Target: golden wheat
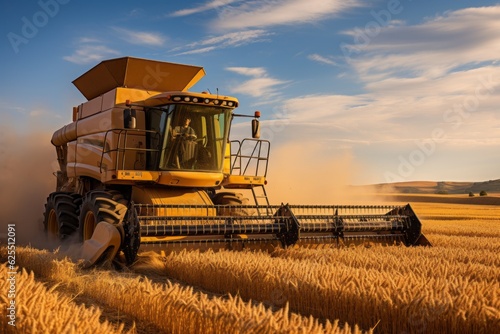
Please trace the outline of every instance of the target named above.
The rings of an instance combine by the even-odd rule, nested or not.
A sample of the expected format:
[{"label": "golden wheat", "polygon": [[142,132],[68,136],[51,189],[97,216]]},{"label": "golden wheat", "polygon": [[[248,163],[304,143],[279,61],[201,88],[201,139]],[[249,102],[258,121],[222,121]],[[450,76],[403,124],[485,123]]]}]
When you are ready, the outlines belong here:
[{"label": "golden wheat", "polygon": [[[55,259],[55,255],[37,250],[19,248],[18,263],[35,271],[37,277],[63,283],[68,290],[80,293],[122,312],[127,316],[154,324],[159,331],[180,332],[251,332],[327,332],[340,333],[359,332],[357,325],[352,328],[346,324],[358,324],[364,329],[375,328],[375,332],[448,333],[500,333],[500,210],[492,206],[486,207],[445,204],[417,204],[413,206],[424,224],[424,233],[433,244],[432,248],[383,247],[334,249],[318,249],[296,248],[275,251],[271,254],[254,252],[196,252],[182,251],[163,258],[158,255],[140,254],[138,263],[130,269],[136,273],[120,273],[95,270],[80,272],[76,264]],[[169,282],[168,276],[226,297],[215,297]],[[250,300],[281,309],[275,312]],[[137,274],[143,274],[161,283],[155,283]],[[324,326],[317,320],[324,319]]]},{"label": "golden wheat", "polygon": [[[418,260],[412,261],[416,255],[401,247],[393,256],[384,254],[376,249],[360,249],[343,252],[334,250],[310,250],[309,259],[304,259],[304,251],[294,254],[295,250],[277,254],[278,258],[270,258],[265,254],[224,252],[212,253],[183,252],[169,256],[165,263],[169,275],[212,291],[239,293],[242,297],[257,300],[267,300],[279,306],[287,302],[294,311],[322,318],[341,319],[350,323],[357,323],[366,328],[372,327],[380,320],[377,327],[383,332],[398,330],[413,331],[416,323],[425,323],[426,328],[438,332],[454,332],[451,328],[459,328],[466,332],[489,332],[488,327],[500,329],[498,321],[488,310],[500,308],[498,293],[500,288],[498,267],[490,267],[481,271],[476,271],[480,266],[463,263],[455,265],[442,259],[447,255],[433,250],[428,254],[417,256]],[[432,318],[437,313],[439,317]]]},{"label": "golden wheat", "polygon": [[[360,324],[364,328],[375,327],[382,332],[429,332],[452,333],[459,331],[465,333],[485,333],[500,332],[500,281],[500,247],[498,217],[498,211],[492,221],[487,219],[476,222],[448,219],[439,227],[447,233],[432,232],[427,235],[435,245],[431,248],[382,247],[346,249],[300,249],[278,250],[271,257],[266,253],[234,252],[205,253],[191,252],[172,253],[165,261],[165,271],[170,276],[212,291],[238,293],[244,298],[265,301],[279,306],[288,301],[291,309],[302,314]],[[426,222],[425,228],[432,231],[432,222]],[[494,215],[493,211],[489,210],[488,215]]]},{"label": "golden wheat", "polygon": [[91,297],[110,307],[121,311],[129,316],[154,324],[160,331],[176,333],[234,333],[253,333],[257,332],[272,333],[358,333],[358,330],[352,331],[347,327],[340,327],[337,322],[326,321],[324,325],[312,317],[305,317],[289,312],[287,306],[274,312],[263,305],[244,301],[239,297],[211,298],[206,294],[194,291],[193,287],[184,287],[166,280],[163,284],[152,283],[149,279],[133,274],[94,270],[86,272],[80,272],[75,264],[65,260],[60,260],[50,253],[28,248],[18,248],[17,260],[19,265],[28,267],[41,277],[59,282],[72,291]]},{"label": "golden wheat", "polygon": [[[12,300],[16,301],[15,327],[7,323],[10,319],[3,315],[0,320],[0,327],[3,333],[86,333],[90,334],[99,333],[123,333],[123,325],[117,327],[107,322],[100,322],[101,311],[93,307],[87,308],[82,305],[77,305],[68,297],[54,291],[55,287],[49,289],[43,284],[35,280],[33,272],[29,273],[24,269],[15,275],[15,282],[16,288],[15,299],[10,299],[6,293],[0,294],[0,308],[5,310]],[[3,278],[0,282],[0,291],[4,292],[8,290],[10,283]],[[0,270],[1,277],[7,277],[8,271],[7,266],[1,265]]]}]

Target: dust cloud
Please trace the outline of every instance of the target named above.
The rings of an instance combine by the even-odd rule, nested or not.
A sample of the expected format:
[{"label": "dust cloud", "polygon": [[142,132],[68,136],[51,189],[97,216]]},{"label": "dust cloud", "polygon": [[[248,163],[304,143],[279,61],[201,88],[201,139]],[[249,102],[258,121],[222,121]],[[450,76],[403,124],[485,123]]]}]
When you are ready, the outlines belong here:
[{"label": "dust cloud", "polygon": [[43,220],[44,204],[49,193],[55,191],[56,180],[52,173],[58,168],[55,149],[50,142],[52,133],[34,132],[22,134],[13,130],[6,126],[0,126],[0,243],[6,242],[7,224],[15,224],[17,245],[30,244],[37,245],[44,239],[43,230]]},{"label": "dust cloud", "polygon": [[356,163],[351,153],[345,150],[340,153],[334,153],[330,150],[325,149],[324,145],[312,142],[293,143],[272,148],[269,165],[267,193],[271,203],[308,204],[312,205],[321,204],[373,204],[379,201],[374,194],[368,194],[364,188],[350,186],[365,178],[367,170]]}]

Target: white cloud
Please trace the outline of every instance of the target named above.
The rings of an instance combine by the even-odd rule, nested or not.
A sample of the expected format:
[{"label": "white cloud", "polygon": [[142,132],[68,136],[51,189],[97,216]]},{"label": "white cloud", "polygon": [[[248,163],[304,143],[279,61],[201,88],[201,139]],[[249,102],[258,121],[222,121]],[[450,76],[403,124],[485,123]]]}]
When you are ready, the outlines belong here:
[{"label": "white cloud", "polygon": [[478,64],[485,62],[491,63],[498,60],[500,48],[500,6],[471,8],[448,12],[420,24],[411,26],[381,27],[377,36],[370,37],[365,31],[359,28],[344,32],[358,42],[347,46],[344,50],[362,79],[366,81],[372,81],[395,77],[407,77],[436,78],[447,74],[453,71],[460,71],[463,66],[477,67]]},{"label": "white cloud", "polygon": [[[464,145],[471,142],[480,145],[499,141],[500,117],[496,116],[500,102],[500,67],[497,60],[500,50],[500,6],[484,8],[471,8],[447,13],[417,25],[380,28],[380,34],[360,45],[353,44],[351,64],[360,81],[364,83],[365,93],[352,96],[332,95],[303,96],[286,101],[285,106],[290,118],[290,123],[320,129],[318,138],[349,142],[361,138],[372,143],[388,142],[414,149],[414,141],[433,137],[433,130],[440,129],[447,135],[442,141],[443,145]],[[308,57],[313,60],[321,62],[323,57]]]},{"label": "white cloud", "polygon": [[254,68],[244,67],[227,67],[226,70],[228,70],[232,72],[247,76],[258,77],[262,77],[267,75],[267,73],[265,69],[261,67]]},{"label": "white cloud", "polygon": [[213,46],[209,47],[199,48],[175,54],[177,55],[181,55],[198,54],[210,52],[218,48],[214,47],[216,46]]},{"label": "white cloud", "polygon": [[254,42],[264,37],[272,34],[263,30],[257,29],[255,30],[249,30],[230,33],[206,39],[194,44],[205,45],[220,44],[224,46],[237,46],[249,43],[250,42]]},{"label": "white cloud", "polygon": [[74,51],[72,55],[63,57],[64,60],[78,64],[83,64],[96,63],[111,56],[119,55],[119,52],[103,45],[84,44],[79,46],[77,50]]},{"label": "white cloud", "polygon": [[[228,33],[223,35],[205,38],[203,40],[188,44],[183,47],[171,50],[177,52],[182,51],[176,55],[194,54],[209,52],[217,49],[221,49],[231,47],[236,47],[265,40],[265,37],[272,34],[264,30],[257,29]],[[183,52],[185,49],[189,49]]]},{"label": "white cloud", "polygon": [[214,27],[220,29],[241,29],[253,27],[265,27],[277,25],[314,22],[318,21],[360,5],[360,2],[356,0],[349,1],[337,0],[271,0],[269,1],[258,1],[242,2],[235,6],[227,6],[219,13],[218,17],[213,23]]},{"label": "white cloud", "polygon": [[142,16],[144,14],[144,10],[139,8],[135,8],[131,10],[130,11],[128,14],[129,17],[133,17],[134,18]]},{"label": "white cloud", "polygon": [[102,41],[96,38],[86,37],[82,37],[78,39],[79,43],[86,43],[84,44],[93,43],[102,43]]},{"label": "white cloud", "polygon": [[325,57],[318,54],[312,54],[308,56],[308,59],[321,63],[329,65],[335,66],[339,65],[330,57]]},{"label": "white cloud", "polygon": [[[489,149],[500,144],[500,118],[498,110],[500,103],[500,65],[498,61],[500,34],[491,32],[489,27],[497,27],[497,7],[492,7],[488,10],[483,8],[451,12],[418,25],[404,27],[409,34],[401,36],[392,32],[390,39],[384,33],[397,27],[381,29],[381,39],[375,38],[357,56],[352,64],[365,90],[363,94],[345,95],[336,93],[298,96],[287,100],[281,98],[281,113],[262,123],[281,131],[273,134],[274,140],[279,143],[288,142],[303,138],[323,144],[325,149],[338,148],[355,151],[363,161],[378,164],[387,170],[396,170],[401,159],[425,154],[425,167],[420,170],[431,173],[433,168],[451,168],[443,157],[444,151],[464,149],[460,156],[474,155],[481,147]],[[277,91],[273,80],[284,82],[275,78],[269,81],[256,79],[270,78],[264,68],[231,67],[226,69],[251,78],[233,89],[239,93],[251,92],[251,96],[260,96],[268,90]],[[456,45],[452,52],[440,46],[436,38],[448,45]],[[465,26],[475,28],[471,31],[459,25],[454,16],[459,16]],[[329,57],[310,57],[311,61],[333,60]],[[427,44],[422,30],[431,36]],[[378,179],[385,173],[379,170]],[[459,42],[448,41],[450,37]],[[419,175],[420,171],[407,177]],[[413,42],[419,45],[410,47]]]},{"label": "white cloud", "polygon": [[442,78],[425,81],[393,78],[388,82],[380,82],[380,87],[375,83],[368,87],[368,93],[353,96],[343,95],[313,95],[297,97],[283,102],[283,108],[286,112],[287,132],[279,135],[286,140],[287,136],[296,137],[306,137],[330,145],[357,150],[367,156],[375,156],[370,147],[376,147],[381,151],[377,153],[381,160],[391,157],[397,167],[399,155],[407,159],[413,153],[421,155],[424,149],[431,153],[425,153],[426,157],[438,152],[444,152],[450,148],[462,148],[465,155],[482,147],[491,147],[495,144],[500,145],[500,118],[497,113],[500,102],[500,66],[490,66],[472,70],[453,73]]},{"label": "white cloud", "polygon": [[232,93],[237,93],[250,95],[254,97],[268,97],[275,96],[276,92],[274,87],[286,83],[283,81],[271,78],[255,78],[244,82],[230,89]]},{"label": "white cloud", "polygon": [[220,7],[228,5],[237,1],[239,0],[213,0],[197,7],[179,10],[172,13],[171,16],[177,17],[190,15],[206,11],[216,9]]},{"label": "white cloud", "polygon": [[12,104],[7,103],[0,101],[0,110],[3,115],[4,111],[4,110],[8,110],[10,114],[10,111],[14,111],[14,112],[22,114],[26,113],[26,108]]},{"label": "white cloud", "polygon": [[[81,37],[76,42],[77,47],[73,54],[63,57],[64,60],[78,64],[87,64],[96,63],[104,59],[121,54],[120,52],[105,45],[107,43],[99,38],[89,37]],[[131,44],[155,46],[162,46],[166,40],[162,35],[158,33],[135,31],[123,28],[113,27],[112,29],[124,40]]]},{"label": "white cloud", "polygon": [[119,34],[120,38],[132,44],[142,45],[157,46],[163,46],[166,39],[159,33],[153,32],[135,31],[127,29],[117,27],[113,27],[113,30]]},{"label": "white cloud", "polygon": [[227,67],[226,70],[242,75],[252,77],[252,78],[239,84],[233,85],[230,89],[231,93],[236,93],[249,95],[255,97],[269,98],[278,95],[276,91],[277,86],[287,83],[287,81],[283,81],[275,78],[269,77],[265,69],[260,67],[256,68],[242,67]]},{"label": "white cloud", "polygon": [[37,108],[39,109],[34,109],[29,112],[29,116],[34,118],[45,117],[56,118],[60,119],[61,117],[61,115],[55,113],[45,109],[41,109]]},{"label": "white cloud", "polygon": [[[299,142],[304,138],[323,147],[324,154],[336,155],[344,151],[353,152],[355,159],[364,166],[365,173],[370,174],[371,182],[388,182],[387,175],[396,176],[398,180],[427,179],[462,179],[477,180],[480,170],[486,171],[491,163],[497,166],[500,161],[495,153],[500,143],[500,118],[497,113],[500,102],[500,66],[495,68],[479,69],[474,73],[456,73],[452,76],[428,83],[425,88],[412,94],[415,83],[399,82],[399,89],[370,91],[365,94],[351,96],[345,95],[325,95],[303,96],[283,101],[282,109],[286,112],[286,117],[276,117],[277,126],[269,127],[280,132],[267,131],[265,139],[272,139],[275,144]],[[491,72],[498,79],[496,84],[489,86],[484,84]],[[489,161],[478,170],[478,161]],[[315,161],[322,160],[318,156]]]}]

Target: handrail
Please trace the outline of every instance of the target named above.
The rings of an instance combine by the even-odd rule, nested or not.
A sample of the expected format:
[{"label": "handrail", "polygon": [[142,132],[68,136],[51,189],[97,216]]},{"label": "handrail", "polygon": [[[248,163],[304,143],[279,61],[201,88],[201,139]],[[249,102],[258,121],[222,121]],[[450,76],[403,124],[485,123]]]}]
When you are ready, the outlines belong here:
[{"label": "handrail", "polygon": [[[238,149],[236,153],[231,152],[230,156],[232,162],[230,172],[233,175],[258,176],[266,176],[267,172],[270,149],[270,144],[269,140],[253,139],[248,138],[241,141],[237,140],[230,141],[230,144],[238,144]],[[243,154],[244,149],[252,150],[250,154]],[[259,171],[263,171],[263,175],[259,175]],[[254,142],[253,147],[252,146],[251,142]],[[249,142],[250,144],[244,145]]]},{"label": "handrail", "polygon": [[[106,131],[99,165],[99,169],[101,174],[103,173],[102,169],[104,157],[105,154],[108,154],[113,152],[117,152],[114,163],[116,170],[120,164],[120,154],[118,153],[123,153],[121,159],[121,165],[122,169],[125,169],[126,156],[125,153],[130,151],[141,152],[152,152],[158,154],[161,150],[158,148],[151,148],[127,147],[127,141],[129,132],[142,133],[150,133],[161,138],[161,134],[157,131],[152,130],[136,129],[115,128]],[[116,148],[109,148],[107,140],[110,133],[117,134],[118,136],[117,141]],[[158,159],[157,155],[155,158]]]}]

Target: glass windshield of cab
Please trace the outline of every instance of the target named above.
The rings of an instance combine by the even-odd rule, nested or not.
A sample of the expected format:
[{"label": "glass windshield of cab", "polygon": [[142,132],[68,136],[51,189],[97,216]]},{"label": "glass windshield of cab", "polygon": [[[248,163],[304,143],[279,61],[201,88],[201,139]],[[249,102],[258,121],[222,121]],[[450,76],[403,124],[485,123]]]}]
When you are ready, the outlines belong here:
[{"label": "glass windshield of cab", "polygon": [[212,171],[221,171],[223,166],[225,149],[228,132],[228,122],[230,109],[225,108],[208,106],[186,105],[179,104],[177,105],[162,106],[162,110],[155,109],[148,112],[150,129],[158,131],[163,135],[160,143],[151,143],[152,146],[161,146],[159,165],[159,170],[189,170]]}]

